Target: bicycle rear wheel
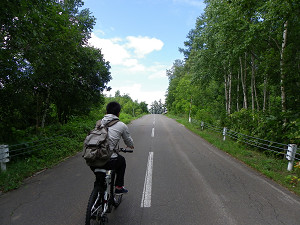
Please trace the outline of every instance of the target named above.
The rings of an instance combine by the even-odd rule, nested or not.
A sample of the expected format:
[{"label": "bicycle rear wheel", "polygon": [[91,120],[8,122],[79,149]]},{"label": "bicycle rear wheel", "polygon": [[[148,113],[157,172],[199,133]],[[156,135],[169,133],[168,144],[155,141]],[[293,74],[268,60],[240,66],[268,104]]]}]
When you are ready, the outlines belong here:
[{"label": "bicycle rear wheel", "polygon": [[101,218],[101,214],[103,210],[103,194],[100,193],[98,188],[94,188],[91,194],[89,199],[87,208],[86,212],[85,225],[97,225],[106,223],[104,222],[105,218]]}]

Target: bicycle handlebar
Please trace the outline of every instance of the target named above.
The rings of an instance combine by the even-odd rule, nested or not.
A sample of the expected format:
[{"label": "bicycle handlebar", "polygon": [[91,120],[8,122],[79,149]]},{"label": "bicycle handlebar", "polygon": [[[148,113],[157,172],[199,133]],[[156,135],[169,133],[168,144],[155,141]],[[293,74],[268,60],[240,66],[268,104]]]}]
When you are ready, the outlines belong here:
[{"label": "bicycle handlebar", "polygon": [[130,150],[123,148],[118,149],[122,152],[127,153],[132,153],[133,151],[134,150]]}]

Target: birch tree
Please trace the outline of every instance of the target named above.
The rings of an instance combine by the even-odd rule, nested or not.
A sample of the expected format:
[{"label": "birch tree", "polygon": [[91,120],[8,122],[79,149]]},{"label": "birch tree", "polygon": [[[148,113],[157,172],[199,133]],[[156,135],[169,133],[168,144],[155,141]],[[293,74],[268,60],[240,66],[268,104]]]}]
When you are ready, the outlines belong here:
[{"label": "birch tree", "polygon": [[[185,55],[185,62],[181,68],[184,76],[177,76],[170,83],[167,95],[167,101],[174,103],[167,106],[172,107],[182,99],[182,92],[180,95],[178,85],[182,85],[187,77],[198,94],[193,93],[193,106],[197,107],[196,111],[207,111],[218,121],[229,124],[238,129],[244,130],[265,136],[272,133],[280,134],[278,138],[299,138],[299,117],[300,63],[300,2],[295,0],[265,0],[261,1],[249,0],[233,0],[229,1],[217,0],[205,0],[207,6],[204,13],[196,19],[195,28],[190,31],[184,44],[186,48],[180,50]],[[266,128],[272,131],[266,133]],[[181,89],[183,93],[187,91]]]}]

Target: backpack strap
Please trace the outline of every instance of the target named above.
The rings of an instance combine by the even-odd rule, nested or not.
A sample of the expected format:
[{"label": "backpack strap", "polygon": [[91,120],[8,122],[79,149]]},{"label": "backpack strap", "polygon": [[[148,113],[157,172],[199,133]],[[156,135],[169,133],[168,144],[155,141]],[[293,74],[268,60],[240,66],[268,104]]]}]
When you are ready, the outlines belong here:
[{"label": "backpack strap", "polygon": [[106,124],[106,127],[109,127],[117,123],[118,121],[119,123],[119,119],[115,119]]},{"label": "backpack strap", "polygon": [[[106,124],[105,127],[107,128],[117,123],[118,121],[119,123],[119,119],[113,119],[113,120]],[[98,120],[96,123],[95,128],[100,129],[100,128],[102,125],[101,120]]]},{"label": "backpack strap", "polygon": [[[119,119],[115,119],[106,124],[106,128],[108,132],[108,128],[111,126],[112,126],[118,122],[119,122]],[[116,145],[115,145],[113,150],[115,153],[119,153],[118,152],[115,148],[117,147],[118,143],[116,143]]]},{"label": "backpack strap", "polygon": [[[108,131],[108,128],[113,125],[120,121],[117,117],[116,119],[114,119],[108,123],[104,126],[107,131]],[[95,129],[96,127],[96,129],[100,129],[102,125],[101,120],[98,120],[96,123]],[[116,146],[117,148],[118,142],[114,148],[114,152],[118,153],[116,152],[118,151],[115,151]]]}]

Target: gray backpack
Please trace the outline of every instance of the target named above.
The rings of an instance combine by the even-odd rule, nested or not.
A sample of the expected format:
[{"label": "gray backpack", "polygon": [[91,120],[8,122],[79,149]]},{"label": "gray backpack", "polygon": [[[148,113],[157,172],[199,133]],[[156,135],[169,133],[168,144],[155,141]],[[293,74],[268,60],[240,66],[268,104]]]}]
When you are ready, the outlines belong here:
[{"label": "gray backpack", "polygon": [[89,133],[85,139],[83,149],[83,153],[82,157],[85,159],[88,166],[100,167],[105,165],[110,159],[112,154],[114,152],[110,150],[108,142],[108,127],[112,126],[113,125],[119,121],[119,119],[111,120],[108,124],[104,125],[101,124],[101,120],[97,121],[95,128]]}]

